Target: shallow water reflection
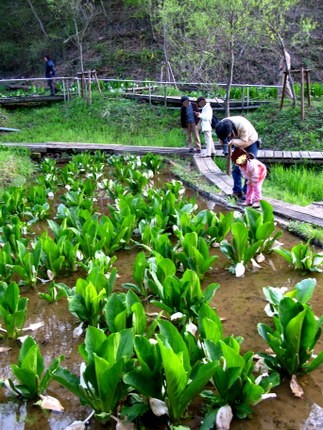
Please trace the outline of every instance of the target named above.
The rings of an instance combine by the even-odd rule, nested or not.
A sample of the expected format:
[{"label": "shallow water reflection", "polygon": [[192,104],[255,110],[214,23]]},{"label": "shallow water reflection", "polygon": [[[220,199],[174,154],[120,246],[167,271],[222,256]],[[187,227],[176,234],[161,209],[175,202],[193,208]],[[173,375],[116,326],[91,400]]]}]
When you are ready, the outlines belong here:
[{"label": "shallow water reflection", "polygon": [[[243,335],[242,353],[250,350],[256,352],[262,351],[268,347],[257,332],[257,322],[269,322],[264,311],[265,301],[262,288],[268,286],[293,288],[295,284],[304,278],[300,273],[290,269],[282,258],[275,254],[270,255],[257,271],[247,271],[243,278],[237,278],[228,272],[228,262],[218,249],[214,247],[213,251],[219,257],[211,271],[202,283],[204,287],[213,282],[218,282],[221,286],[215,295],[212,304],[223,319],[224,335]],[[255,407],[252,419],[240,421],[236,419],[232,422],[231,430],[299,430],[302,423],[309,414],[313,403],[323,406],[322,396],[323,382],[323,367],[309,375],[302,377],[299,381],[305,392],[303,399],[297,399],[291,394],[287,380],[274,390],[277,394],[277,398],[263,401]],[[73,330],[78,324],[77,320],[68,312],[66,299],[52,305],[38,298],[36,290],[28,289],[23,292],[29,299],[27,324],[39,322],[45,322],[44,326],[32,334],[39,344],[45,359],[45,366],[49,365],[53,357],[64,354],[65,358],[62,365],[79,375],[80,357],[77,346],[83,341],[73,338]],[[66,411],[60,413],[42,411],[31,403],[7,398],[0,389],[0,430],[63,430],[75,420],[84,420],[90,413],[89,409],[81,405],[78,399],[64,388],[53,382],[47,393],[59,399]],[[10,376],[10,364],[17,361],[20,346],[18,341],[1,340],[0,346],[12,348],[0,355],[0,379]],[[135,252],[129,251],[119,252],[116,264],[118,271],[117,287],[120,288],[123,283],[131,281]],[[201,403],[198,399],[192,406],[193,416],[185,424],[190,428],[195,430],[199,428],[203,413]],[[322,286],[318,285],[311,301],[312,307],[316,315],[323,315],[323,301]],[[299,242],[297,238],[285,232],[281,240],[286,248]],[[87,428],[95,430],[116,427],[103,426],[93,420]],[[78,276],[59,280],[73,287]],[[316,347],[316,354],[322,349],[322,338]],[[305,277],[314,277],[320,282],[322,275],[312,274]],[[147,429],[156,430],[156,426],[147,424]],[[200,201],[201,208],[209,204],[204,201]],[[166,429],[167,425],[163,423],[157,428]],[[213,207],[214,211],[219,212],[223,208]],[[47,287],[39,287],[40,290]]]}]

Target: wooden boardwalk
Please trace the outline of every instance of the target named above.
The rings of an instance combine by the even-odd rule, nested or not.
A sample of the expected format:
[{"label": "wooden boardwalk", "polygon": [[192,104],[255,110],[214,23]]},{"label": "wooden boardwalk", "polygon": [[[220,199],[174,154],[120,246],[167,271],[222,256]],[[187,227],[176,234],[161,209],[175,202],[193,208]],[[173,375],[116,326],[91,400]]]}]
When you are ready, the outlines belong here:
[{"label": "wooden boardwalk", "polygon": [[[306,207],[288,203],[264,196],[264,199],[270,203],[273,206],[274,214],[280,217],[290,220],[299,221],[312,224],[323,227],[323,202],[315,203]],[[195,154],[194,161],[196,166],[200,173],[204,175],[208,181],[216,186],[220,191],[220,196],[227,198],[232,194],[233,181],[232,177],[222,172],[215,164],[211,158],[203,158]]]},{"label": "wooden boardwalk", "polygon": [[60,102],[64,101],[65,99],[63,95],[47,96],[40,96],[18,96],[4,97],[0,97],[0,105],[6,108],[23,107],[48,104]]},{"label": "wooden boardwalk", "polygon": [[[33,143],[16,143],[12,142],[4,143],[0,142],[0,146],[20,146],[27,147],[33,152],[38,152],[43,154],[57,152],[74,151],[78,152],[85,151],[94,151],[98,150],[113,153],[132,152],[140,154],[144,154],[148,152],[153,152],[163,154],[177,154],[191,156],[187,147],[159,147],[131,146],[115,144],[80,143],[70,142],[55,142]],[[303,151],[277,151],[268,149],[264,149],[258,151],[258,159],[268,164],[274,163],[289,164],[294,164],[307,161],[318,164],[323,164],[323,152]],[[222,149],[216,148],[216,157],[222,157]]]},{"label": "wooden boardwalk", "polygon": [[[148,102],[156,104],[164,104],[164,106],[181,106],[181,96],[172,96],[153,94],[148,94],[136,93],[129,91],[124,94],[124,97]],[[256,109],[265,104],[272,103],[268,101],[248,101],[230,100],[230,110],[239,110],[237,111],[245,110],[249,110]],[[220,111],[225,111],[224,100],[220,98],[214,97],[216,98],[205,98],[210,103],[213,110]],[[196,97],[188,97],[192,101],[196,101]]]},{"label": "wooden boardwalk", "polygon": [[[33,152],[40,153],[44,155],[52,153],[94,151],[100,150],[110,153],[135,153],[141,155],[151,152],[163,155],[177,155],[193,157],[196,167],[206,178],[210,183],[215,185],[220,191],[219,196],[225,201],[229,201],[229,196],[232,192],[232,178],[224,173],[219,169],[211,158],[203,158],[198,154],[192,155],[186,147],[177,148],[163,147],[128,146],[120,145],[81,143],[52,142],[45,143],[0,143],[0,146],[28,147]],[[323,227],[323,203],[321,202],[304,207],[287,203],[264,196],[267,201],[273,206],[275,215],[290,220],[297,220]],[[322,152],[298,152],[263,150],[259,152],[259,158],[265,162],[282,162],[282,160],[292,160],[292,162],[308,160],[322,164],[323,156]],[[216,150],[216,156],[222,156],[222,150]]]}]

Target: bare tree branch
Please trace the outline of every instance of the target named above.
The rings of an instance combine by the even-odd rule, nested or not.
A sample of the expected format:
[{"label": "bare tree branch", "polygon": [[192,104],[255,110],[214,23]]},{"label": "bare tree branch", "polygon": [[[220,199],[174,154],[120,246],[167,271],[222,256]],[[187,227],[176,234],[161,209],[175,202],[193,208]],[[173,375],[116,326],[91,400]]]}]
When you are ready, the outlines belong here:
[{"label": "bare tree branch", "polygon": [[43,24],[36,11],[32,2],[32,0],[27,0],[30,7],[35,17],[39,24],[40,28],[42,32],[45,36],[47,39],[48,37],[48,36],[47,32],[46,32]]}]

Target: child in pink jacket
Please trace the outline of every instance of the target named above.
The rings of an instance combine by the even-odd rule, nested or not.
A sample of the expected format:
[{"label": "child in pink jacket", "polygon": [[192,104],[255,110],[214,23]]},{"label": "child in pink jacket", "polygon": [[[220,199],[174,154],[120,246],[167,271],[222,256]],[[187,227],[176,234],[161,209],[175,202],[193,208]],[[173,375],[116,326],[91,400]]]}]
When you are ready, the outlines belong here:
[{"label": "child in pink jacket", "polygon": [[242,174],[247,181],[246,201],[242,204],[247,206],[251,206],[255,208],[259,208],[260,204],[259,202],[262,198],[262,186],[263,182],[267,175],[267,169],[265,165],[261,162],[253,157],[253,155],[247,152],[240,148],[236,148],[233,152],[231,157],[233,162],[240,168]]}]

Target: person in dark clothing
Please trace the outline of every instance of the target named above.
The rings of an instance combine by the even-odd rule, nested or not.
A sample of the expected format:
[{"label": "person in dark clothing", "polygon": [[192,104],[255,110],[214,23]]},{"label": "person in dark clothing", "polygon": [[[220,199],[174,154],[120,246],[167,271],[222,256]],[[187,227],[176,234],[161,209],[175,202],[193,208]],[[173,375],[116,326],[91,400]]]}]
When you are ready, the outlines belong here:
[{"label": "person in dark clothing", "polygon": [[184,130],[185,128],[187,142],[190,152],[193,152],[194,150],[192,146],[192,135],[193,135],[195,143],[197,150],[197,152],[201,152],[201,145],[199,133],[197,125],[198,125],[199,119],[195,112],[200,112],[196,103],[191,103],[188,96],[182,96],[181,99],[182,104],[181,109],[181,125]]},{"label": "person in dark clothing", "polygon": [[54,96],[58,91],[55,84],[55,80],[53,79],[56,75],[55,65],[52,59],[47,55],[45,57],[44,55],[45,67],[45,77],[49,79],[48,80],[47,82],[50,90],[51,96]]}]

